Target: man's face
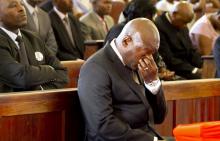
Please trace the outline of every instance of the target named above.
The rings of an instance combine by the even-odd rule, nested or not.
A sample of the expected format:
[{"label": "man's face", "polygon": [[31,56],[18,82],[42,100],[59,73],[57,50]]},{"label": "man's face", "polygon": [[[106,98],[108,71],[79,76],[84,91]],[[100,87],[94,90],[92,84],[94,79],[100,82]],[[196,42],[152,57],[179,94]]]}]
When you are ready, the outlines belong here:
[{"label": "man's face", "polygon": [[27,24],[27,19],[25,10],[23,4],[20,0],[0,0],[0,21],[3,27],[7,28],[9,30],[15,30],[22,27]]},{"label": "man's face", "polygon": [[72,11],[73,5],[72,0],[55,0],[55,4],[60,11],[65,13],[70,12]]},{"label": "man's face", "polygon": [[97,0],[94,5],[94,8],[97,13],[103,15],[107,15],[111,12],[112,8],[112,0]]},{"label": "man's face", "polygon": [[176,12],[176,14],[175,12],[173,16],[174,20],[174,23],[173,21],[174,26],[180,29],[181,29],[187,26],[187,24],[191,22],[194,16],[194,14],[193,13],[189,14],[180,13]]},{"label": "man's face", "polygon": [[124,63],[129,67],[134,70],[137,70],[138,68],[139,60],[142,59],[147,58],[145,57],[150,56],[155,53],[159,46],[159,40],[158,40],[153,37],[149,37],[148,42],[145,41],[141,39],[141,38],[138,34],[137,37],[135,40],[131,40],[126,48],[128,49],[124,55],[126,57],[122,58],[124,59]]}]

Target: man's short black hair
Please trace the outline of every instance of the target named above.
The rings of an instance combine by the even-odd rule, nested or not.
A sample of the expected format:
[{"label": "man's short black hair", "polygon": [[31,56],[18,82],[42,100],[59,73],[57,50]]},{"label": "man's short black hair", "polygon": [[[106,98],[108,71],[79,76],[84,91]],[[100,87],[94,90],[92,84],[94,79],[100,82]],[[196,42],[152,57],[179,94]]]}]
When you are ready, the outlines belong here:
[{"label": "man's short black hair", "polygon": [[130,2],[124,10],[123,13],[127,22],[133,19],[141,17],[144,17],[150,19],[151,21],[153,16],[156,12],[156,9],[154,5],[151,0],[134,0]]}]

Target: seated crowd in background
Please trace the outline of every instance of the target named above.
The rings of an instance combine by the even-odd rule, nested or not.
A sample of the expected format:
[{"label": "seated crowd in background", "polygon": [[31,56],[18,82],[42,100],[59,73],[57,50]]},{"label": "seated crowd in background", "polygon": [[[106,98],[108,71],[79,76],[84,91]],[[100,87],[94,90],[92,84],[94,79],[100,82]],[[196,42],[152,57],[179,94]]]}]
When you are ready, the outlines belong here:
[{"label": "seated crowd in background", "polygon": [[109,15],[111,11],[112,7],[112,3],[111,0],[90,0],[92,4],[92,10],[87,13],[80,18],[80,21],[89,27],[91,27],[92,31],[91,38],[93,40],[104,40],[106,35],[110,28],[114,25],[114,21],[112,17],[110,16]]},{"label": "seated crowd in background", "polygon": [[169,69],[173,71],[178,75],[187,79],[197,79],[201,78],[201,74],[202,60],[200,54],[194,49],[191,41],[189,35],[189,31],[187,27],[187,23],[189,23],[192,19],[194,15],[194,12],[192,7],[189,3],[185,2],[180,2],[175,5],[171,11],[164,13],[160,16],[158,16],[155,20],[156,25],[160,33],[160,43],[159,52],[163,58],[168,68]]},{"label": "seated crowd in background", "polygon": [[[39,56],[45,58],[37,64],[30,61],[28,62],[30,66],[34,65],[45,68],[45,64],[52,66],[46,69],[40,69],[37,71],[54,71],[58,68],[58,72],[62,70],[64,74],[66,74],[65,69],[60,66],[56,56],[60,60],[69,60],[84,59],[84,42],[87,40],[107,39],[109,42],[118,36],[126,23],[131,20],[138,17],[144,17],[154,21],[160,33],[160,45],[159,52],[155,53],[154,58],[159,69],[159,75],[161,79],[166,80],[193,79],[201,79],[202,65],[201,55],[210,54],[215,43],[215,39],[219,36],[220,24],[219,3],[214,0],[203,2],[205,0],[193,1],[191,6],[188,2],[167,1],[163,0],[160,2],[171,6],[165,10],[161,10],[159,15],[154,19],[157,5],[155,0],[136,0],[130,1],[126,4],[123,12],[125,20],[124,22],[117,24],[112,28],[114,22],[110,15],[109,15],[112,8],[112,0],[92,0],[89,5],[92,7],[83,10],[80,18],[76,16],[76,9],[82,7],[83,1],[75,0],[42,0],[38,1],[30,0],[16,0],[16,2],[23,6],[26,12],[27,18],[27,24],[17,27],[21,34],[27,30],[31,30],[30,35],[33,40],[29,39],[25,44],[32,44],[30,48],[34,48],[34,44],[40,44],[38,48],[47,48],[44,50],[40,49],[40,53],[36,50],[34,55],[37,60]],[[187,25],[193,20],[193,13],[205,5],[206,8],[202,10],[203,16],[198,20],[194,24],[190,30],[190,37]],[[30,82],[31,86],[26,86],[22,88],[14,88],[17,90],[41,89],[38,87],[34,88]],[[3,33],[8,30],[2,22],[1,29]],[[210,50],[208,53],[203,53],[203,47]],[[15,60],[19,62],[19,55],[13,54],[11,55],[15,55]],[[215,11],[216,13],[203,14],[207,11]],[[37,78],[37,86],[43,86]],[[13,43],[18,46],[18,41],[13,41],[10,45]],[[30,71],[26,67],[24,64],[24,71]],[[39,41],[35,41],[35,36],[39,37]],[[61,82],[66,83],[65,76]],[[208,3],[212,3],[212,8],[208,6]],[[48,13],[44,12],[41,8],[47,11]],[[56,59],[46,59],[51,57]],[[7,82],[4,77],[3,82]],[[44,90],[48,88],[40,88]],[[45,56],[44,55],[49,53],[49,55]],[[15,86],[10,84],[10,87]],[[6,61],[2,63],[8,63]],[[57,86],[58,88],[62,86]],[[56,81],[51,82],[55,83]]]}]

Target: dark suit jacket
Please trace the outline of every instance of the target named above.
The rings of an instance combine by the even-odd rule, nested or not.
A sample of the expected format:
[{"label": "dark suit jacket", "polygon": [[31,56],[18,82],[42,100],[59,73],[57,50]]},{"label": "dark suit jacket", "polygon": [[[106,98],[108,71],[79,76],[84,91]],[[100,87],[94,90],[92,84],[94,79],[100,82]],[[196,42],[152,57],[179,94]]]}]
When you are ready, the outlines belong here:
[{"label": "dark suit jacket", "polygon": [[32,16],[28,10],[29,9],[25,6],[26,11],[27,15],[27,25],[23,28],[25,28],[34,32],[40,33],[39,34],[41,38],[46,44],[46,45],[55,55],[57,52],[57,45],[56,40],[54,35],[53,30],[51,26],[50,17],[49,19],[48,13],[39,8],[38,9],[37,15],[38,19],[39,26],[39,30],[38,31],[34,22],[34,20]]},{"label": "dark suit jacket", "polygon": [[71,27],[75,43],[75,47],[72,43],[69,37],[66,29],[65,26],[60,18],[54,10],[51,10],[49,14],[51,21],[52,26],[55,36],[58,46],[58,50],[57,55],[60,60],[73,60],[79,58],[83,59],[84,45],[84,39],[83,34],[80,29],[80,24],[78,20],[71,14],[70,13],[68,14]]},{"label": "dark suit jacket", "polygon": [[53,5],[52,0],[43,0],[45,1],[40,4],[40,8],[41,8],[46,12],[48,12],[52,10],[53,9]]},{"label": "dark suit jacket", "polygon": [[161,123],[164,119],[166,114],[166,105],[164,97],[162,90],[161,90],[155,95],[151,94],[144,86],[136,83],[135,82],[132,77],[132,71],[123,65],[109,44],[108,44],[99,51],[84,64],[81,69],[80,74],[78,85],[78,92],[86,123],[86,132],[88,141],[153,141],[153,136],[159,136],[154,130],[154,129],[149,126],[149,122]]},{"label": "dark suit jacket", "polygon": [[189,32],[187,27],[181,30],[174,27],[167,19],[164,13],[163,15],[162,15],[158,17],[157,17],[155,22],[158,29],[160,33],[160,43],[159,52],[163,58],[168,68],[169,69],[175,71],[176,74],[186,78],[189,79],[194,79],[199,78],[198,74],[191,74],[192,70],[196,67],[201,68],[202,64],[202,60],[200,54],[195,51],[197,50],[193,49],[191,41],[189,37]]},{"label": "dark suit jacket", "polygon": [[[35,90],[40,88],[40,84],[44,89],[60,88],[64,86],[67,82],[67,74],[66,69],[61,66],[59,60],[55,56],[50,53],[38,36],[31,32],[23,30],[21,30],[22,35],[26,49],[28,59],[30,65],[24,65],[18,62],[20,61],[17,47],[13,40],[0,28],[0,92],[20,91],[29,90]],[[43,60],[39,59],[39,54],[43,55]]]},{"label": "dark suit jacket", "polygon": [[214,61],[215,59],[217,74],[216,72],[216,77],[219,78],[220,78],[220,35],[217,39],[213,49]]}]

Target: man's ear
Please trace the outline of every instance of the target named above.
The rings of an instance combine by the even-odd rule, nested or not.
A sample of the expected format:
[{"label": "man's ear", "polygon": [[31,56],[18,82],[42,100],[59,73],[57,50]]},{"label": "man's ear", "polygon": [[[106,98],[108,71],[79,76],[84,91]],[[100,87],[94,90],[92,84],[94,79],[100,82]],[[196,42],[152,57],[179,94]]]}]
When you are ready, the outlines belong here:
[{"label": "man's ear", "polygon": [[126,35],[123,39],[122,43],[124,47],[127,47],[129,43],[129,42],[133,41],[132,40],[131,36]]}]

